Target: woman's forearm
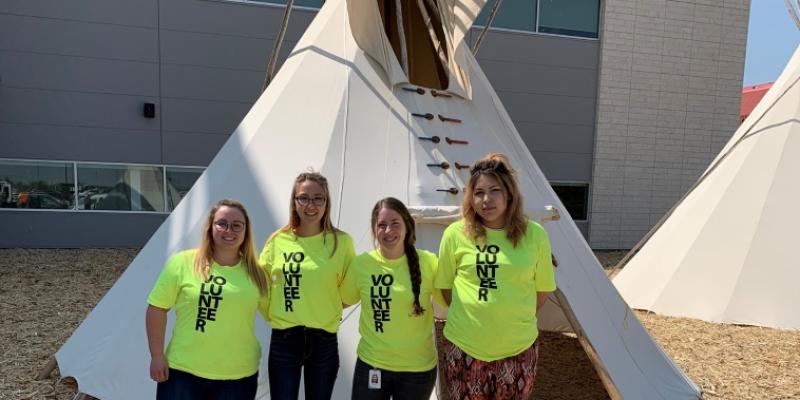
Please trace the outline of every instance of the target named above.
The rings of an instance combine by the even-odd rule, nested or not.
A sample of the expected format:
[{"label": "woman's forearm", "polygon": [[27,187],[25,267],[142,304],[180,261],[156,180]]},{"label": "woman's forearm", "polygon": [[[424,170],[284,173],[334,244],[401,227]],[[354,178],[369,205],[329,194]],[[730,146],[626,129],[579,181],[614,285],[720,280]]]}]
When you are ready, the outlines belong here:
[{"label": "woman's forearm", "polygon": [[164,342],[167,319],[167,310],[150,305],[149,304],[146,313],[146,330],[148,341],[148,345],[151,357],[158,357],[164,355]]},{"label": "woman's forearm", "polygon": [[452,297],[452,289],[441,289],[441,293],[443,298],[445,302],[448,307],[451,305]]}]

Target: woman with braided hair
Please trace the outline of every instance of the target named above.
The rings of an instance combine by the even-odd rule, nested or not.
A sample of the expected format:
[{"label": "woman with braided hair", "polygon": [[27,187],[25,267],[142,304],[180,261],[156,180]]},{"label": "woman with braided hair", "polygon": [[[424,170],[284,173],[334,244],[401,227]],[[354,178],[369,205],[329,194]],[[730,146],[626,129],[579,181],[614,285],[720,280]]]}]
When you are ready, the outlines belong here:
[{"label": "woman with braided hair", "polygon": [[377,202],[372,211],[371,229],[378,248],[355,257],[340,289],[344,304],[362,303],[359,326],[361,337],[357,350],[358,357],[353,377],[352,400],[407,399],[429,399],[435,384],[437,360],[433,337],[433,313],[432,298],[443,304],[440,292],[432,287],[437,267],[437,258],[432,252],[416,249],[414,245],[416,238],[414,221],[404,204],[396,198],[388,197]]}]

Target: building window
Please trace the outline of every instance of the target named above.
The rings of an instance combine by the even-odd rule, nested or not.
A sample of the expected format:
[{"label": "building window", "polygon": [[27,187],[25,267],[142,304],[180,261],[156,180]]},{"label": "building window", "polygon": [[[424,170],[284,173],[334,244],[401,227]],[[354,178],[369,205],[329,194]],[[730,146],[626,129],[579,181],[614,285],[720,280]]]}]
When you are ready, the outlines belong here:
[{"label": "building window", "polygon": [[571,36],[594,38],[598,38],[599,0],[539,0],[539,12],[538,31],[540,32]]},{"label": "building window", "polygon": [[551,186],[563,204],[574,221],[583,221],[587,220],[588,206],[588,201],[589,185],[585,183],[559,183],[551,182]]},{"label": "building window", "polygon": [[[324,0],[295,0],[293,3],[293,7],[302,7],[315,8],[319,9],[324,4]],[[248,1],[263,3],[278,4],[283,5],[287,4],[287,0],[250,0]]]},{"label": "building window", "polygon": [[[598,38],[598,28],[600,0],[503,0],[492,23],[492,28],[544,33],[590,38]],[[475,26],[484,26],[496,0],[489,0],[474,22]]]},{"label": "building window", "polygon": [[78,183],[78,209],[94,210],[140,211],[165,212],[165,201],[163,181],[163,167],[92,164],[85,164],[79,163],[77,167]]},{"label": "building window", "polygon": [[168,211],[174,210],[177,205],[185,196],[203,172],[203,168],[177,167],[166,167],[166,181],[167,201]]},{"label": "building window", "polygon": [[[498,10],[492,23],[492,27],[516,30],[536,32],[536,0],[503,0]],[[488,0],[483,9],[476,19],[474,25],[484,26],[496,0]]]},{"label": "building window", "polygon": [[26,161],[0,160],[0,208],[50,209],[74,209],[74,167],[72,163],[66,162]]}]

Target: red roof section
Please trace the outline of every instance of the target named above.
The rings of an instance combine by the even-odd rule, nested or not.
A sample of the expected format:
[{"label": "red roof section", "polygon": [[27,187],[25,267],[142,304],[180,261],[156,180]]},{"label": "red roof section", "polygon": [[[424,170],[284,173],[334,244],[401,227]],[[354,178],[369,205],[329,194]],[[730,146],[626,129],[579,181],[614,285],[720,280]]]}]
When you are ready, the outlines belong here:
[{"label": "red roof section", "polygon": [[745,86],[742,90],[740,113],[740,123],[745,120],[771,87],[773,86],[774,82],[767,83],[751,86]]}]

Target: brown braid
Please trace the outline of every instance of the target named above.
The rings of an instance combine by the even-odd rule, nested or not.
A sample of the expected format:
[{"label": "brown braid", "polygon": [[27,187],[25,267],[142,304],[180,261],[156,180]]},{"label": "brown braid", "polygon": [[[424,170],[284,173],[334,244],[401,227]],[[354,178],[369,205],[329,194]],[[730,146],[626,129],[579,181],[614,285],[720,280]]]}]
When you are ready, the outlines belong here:
[{"label": "brown braid", "polygon": [[[406,254],[409,271],[412,283],[412,289],[414,296],[414,307],[413,316],[419,316],[423,314],[425,310],[420,304],[419,300],[421,281],[421,271],[419,262],[419,258],[413,243],[406,242],[404,245],[405,254]],[[407,239],[410,236],[406,235]]]},{"label": "brown braid", "polygon": [[388,197],[378,201],[373,208],[371,221],[373,236],[375,236],[375,228],[378,215],[383,208],[387,208],[396,212],[400,215],[403,220],[406,230],[406,234],[404,240],[404,252],[407,258],[407,262],[409,269],[414,297],[414,307],[413,316],[421,316],[426,311],[421,305],[419,300],[422,277],[418,254],[414,245],[416,240],[415,223],[406,206],[398,199],[392,197]]}]

